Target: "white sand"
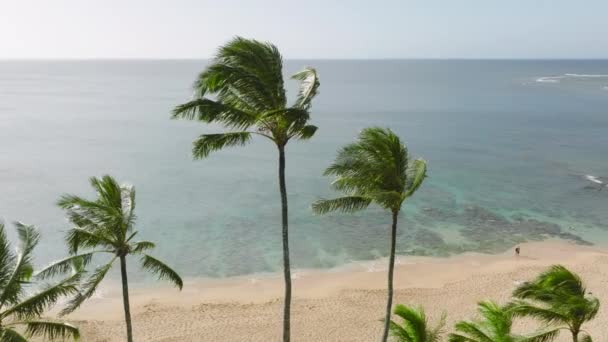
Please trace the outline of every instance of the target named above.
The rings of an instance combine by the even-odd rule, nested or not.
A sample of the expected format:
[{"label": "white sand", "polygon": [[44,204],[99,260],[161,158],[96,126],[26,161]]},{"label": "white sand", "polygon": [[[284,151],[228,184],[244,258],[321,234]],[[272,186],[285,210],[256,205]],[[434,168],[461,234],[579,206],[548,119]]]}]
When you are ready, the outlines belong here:
[{"label": "white sand", "polygon": [[[546,242],[522,244],[522,256],[515,257],[512,251],[499,255],[468,254],[447,258],[401,257],[395,276],[395,303],[424,306],[433,321],[445,310],[448,314],[448,332],[455,321],[471,317],[475,313],[477,300],[493,299],[503,303],[508,301],[511,292],[518,283],[530,279],[551,264],[563,264],[580,274],[593,294],[600,298],[603,305],[608,306],[608,251],[598,248],[577,246],[563,242]],[[248,277],[219,280],[189,280],[182,292],[166,287],[133,289],[131,295],[135,341],[279,341],[281,336],[282,296],[283,287],[280,274],[256,279]],[[292,309],[292,341],[374,341],[380,338],[385,301],[386,271],[369,272],[369,265],[351,265],[341,270],[323,271],[297,271],[298,278],[294,280],[294,297]],[[92,299],[80,310],[67,317],[81,328],[83,341],[98,342],[125,341],[122,303],[119,288],[106,288],[103,299]],[[602,307],[599,316],[586,327],[596,341],[608,340],[608,311]],[[523,322],[517,325],[518,330],[532,330],[535,323]],[[386,264],[385,259],[373,262],[376,269]],[[565,333],[559,337],[558,341],[569,341],[569,336]]]}]

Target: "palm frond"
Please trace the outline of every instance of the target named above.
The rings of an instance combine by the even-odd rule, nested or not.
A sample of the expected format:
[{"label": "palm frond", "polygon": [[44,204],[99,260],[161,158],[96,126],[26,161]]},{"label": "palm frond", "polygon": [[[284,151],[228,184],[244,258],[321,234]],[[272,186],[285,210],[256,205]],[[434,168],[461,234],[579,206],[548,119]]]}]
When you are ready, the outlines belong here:
[{"label": "palm frond", "polygon": [[293,79],[301,81],[300,86],[295,104],[295,107],[307,110],[309,110],[311,106],[311,102],[313,98],[317,95],[320,84],[319,79],[317,73],[315,69],[309,67],[293,75],[292,78]]},{"label": "palm frond", "polygon": [[41,316],[44,312],[57,302],[62,297],[69,296],[78,293],[77,285],[80,278],[80,274],[76,274],[63,280],[59,283],[54,285],[48,285],[42,290],[1,313],[1,318],[4,318],[13,315],[20,319],[27,319]]},{"label": "palm frond", "polygon": [[432,329],[429,328],[426,316],[423,308],[414,308],[403,305],[397,305],[394,310],[395,315],[399,316],[404,321],[400,324],[392,320],[389,327],[392,335],[400,342],[437,342],[441,340],[445,323],[446,316],[443,314],[439,323]]},{"label": "palm frond", "polygon": [[533,317],[549,324],[565,323],[566,325],[569,321],[569,317],[563,312],[558,311],[551,308],[545,308],[534,305],[524,301],[513,301],[511,310],[514,315],[522,317]]},{"label": "palm frond", "polygon": [[246,129],[255,124],[257,120],[257,115],[238,108],[231,107],[219,102],[204,98],[198,98],[183,104],[179,105],[173,110],[172,119],[179,119],[196,120],[208,123],[216,122],[221,123],[230,128],[237,129]]},{"label": "palm frond", "polygon": [[494,342],[492,341],[484,340],[480,340],[469,337],[468,336],[455,333],[450,333],[448,336],[448,341],[451,342]]},{"label": "palm frond", "polygon": [[155,244],[149,241],[139,241],[134,243],[133,242],[131,252],[134,253],[139,253],[155,248]]},{"label": "palm frond", "polygon": [[109,250],[114,249],[118,246],[118,241],[116,241],[114,236],[111,236],[107,230],[99,229],[95,231],[90,231],[79,228],[71,228],[66,235],[66,241],[70,253],[73,254],[77,253],[79,249],[86,249],[100,247],[106,248]]},{"label": "palm frond", "polygon": [[172,269],[169,266],[157,259],[148,255],[144,255],[141,260],[142,269],[143,268],[149,271],[158,276],[159,279],[165,279],[170,281],[181,290],[183,286],[183,282],[180,276]]},{"label": "palm frond", "polygon": [[53,322],[36,320],[33,320],[25,322],[26,328],[25,333],[29,336],[34,337],[39,336],[49,340],[56,340],[60,339],[63,340],[70,338],[77,340],[81,337],[78,328],[70,324],[61,322]]},{"label": "palm frond", "polygon": [[463,340],[461,339],[466,335],[454,334],[449,334],[449,341],[468,341],[493,342],[492,337],[488,336],[488,333],[484,331],[482,326],[477,323],[473,322],[462,321],[455,324],[455,330],[464,334],[468,335],[467,339]]},{"label": "palm frond", "polygon": [[298,129],[299,130],[294,130],[290,133],[290,137],[294,137],[299,139],[306,140],[312,138],[316,132],[318,128],[319,127],[312,125],[304,125],[304,126]]},{"label": "palm frond", "polygon": [[207,157],[211,152],[223,149],[223,148],[231,146],[243,146],[251,140],[251,132],[228,132],[230,133],[212,134],[201,135],[198,139],[194,141],[193,154],[194,158],[201,159]]},{"label": "palm frond", "polygon": [[0,341],[5,342],[28,342],[28,340],[18,332],[10,328],[6,328],[2,330],[0,337]]},{"label": "palm frond", "polygon": [[15,261],[16,256],[12,253],[11,248],[6,235],[4,223],[0,222],[0,288],[4,288],[11,277],[12,273],[12,267]]},{"label": "palm frond", "polygon": [[97,268],[89,278],[82,285],[82,287],[78,292],[67,304],[67,305],[60,313],[61,316],[66,315],[74,311],[81,306],[84,301],[88,299],[94,294],[96,290],[99,285],[111,268],[114,262],[118,258],[115,256],[105,265]]},{"label": "palm frond", "polygon": [[405,189],[406,189],[405,198],[409,197],[415,192],[416,192],[423,182],[426,177],[427,165],[425,161],[421,159],[417,159],[407,166],[407,175]]},{"label": "palm frond", "polygon": [[312,204],[312,209],[315,214],[324,214],[335,211],[348,212],[352,212],[364,209],[371,204],[371,199],[366,198],[357,196],[347,196],[333,199],[322,199],[318,200]]},{"label": "palm frond", "polygon": [[108,252],[106,251],[93,251],[91,252],[69,256],[69,257],[54,261],[35,274],[35,277],[42,279],[46,279],[54,277],[61,274],[66,274],[74,269],[74,263],[79,263],[82,267],[86,267],[91,261],[95,253]]},{"label": "palm frond", "polygon": [[560,329],[552,329],[554,330],[540,331],[534,332],[534,333],[523,336],[516,338],[517,342],[550,342],[554,340],[560,333]]},{"label": "palm frond", "polygon": [[33,250],[38,243],[40,237],[35,227],[16,222],[15,225],[16,226],[19,239],[19,249],[16,256],[16,261],[13,267],[12,273],[5,283],[0,296],[0,306],[17,303],[23,291],[22,286],[22,282],[29,280],[33,274],[32,257]]},{"label": "palm frond", "polygon": [[580,338],[580,342],[591,342],[593,341],[591,336],[587,334],[582,334],[584,335]]},{"label": "palm frond", "polygon": [[[227,84],[232,88],[253,98],[259,99],[268,109],[285,107],[286,102],[282,69],[282,58],[278,50],[274,45],[240,37],[236,37],[220,48],[213,63],[208,69],[213,71],[213,67],[222,66],[233,72],[216,75],[219,80],[211,84],[207,83],[211,91],[216,90],[226,90],[220,86]],[[220,88],[212,87],[219,82]],[[221,80],[230,81],[223,84]]]}]

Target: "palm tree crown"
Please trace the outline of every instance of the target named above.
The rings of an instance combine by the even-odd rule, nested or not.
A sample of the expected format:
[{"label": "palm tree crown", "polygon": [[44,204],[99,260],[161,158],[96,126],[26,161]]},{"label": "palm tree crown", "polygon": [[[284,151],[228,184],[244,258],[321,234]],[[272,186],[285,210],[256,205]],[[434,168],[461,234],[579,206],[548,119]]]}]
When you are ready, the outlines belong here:
[{"label": "palm tree crown", "polygon": [[[516,315],[533,317],[555,326],[556,331],[560,329],[567,329],[571,331],[574,342],[579,341],[579,334],[584,323],[593,319],[599,311],[600,303],[598,299],[588,294],[586,289],[580,277],[563,266],[556,265],[541,273],[534,281],[524,283],[514,290],[513,296],[519,299],[512,303],[513,309]],[[591,340],[587,334],[583,339]]]},{"label": "palm tree crown", "polygon": [[542,331],[528,335],[517,335],[511,332],[513,323],[514,313],[510,310],[508,306],[502,306],[490,301],[483,301],[478,304],[478,309],[482,319],[473,321],[464,321],[458,322],[455,326],[457,333],[453,333],[449,334],[449,342],[545,342],[552,341],[557,335],[557,331]]},{"label": "palm tree crown", "polygon": [[373,202],[392,212],[398,212],[401,208],[402,203],[419,188],[426,176],[426,163],[423,159],[409,160],[406,146],[402,144],[398,136],[389,129],[384,129],[375,127],[365,129],[360,133],[358,141],[342,148],[333,164],[326,169],[324,175],[332,175],[337,177],[331,185],[337,190],[343,192],[346,196],[333,199],[323,199],[313,203],[313,210],[317,213],[322,214],[333,211],[352,212],[366,208]]},{"label": "palm tree crown", "polygon": [[[15,223],[19,240],[19,247],[16,252],[12,251],[5,234],[4,225],[0,222],[0,341],[27,341],[27,337],[41,336],[50,340],[71,338],[78,339],[80,334],[77,328],[69,324],[61,322],[43,320],[39,317],[59,299],[64,296],[74,295],[78,292],[77,285],[80,278],[79,272],[54,284],[43,285],[34,295],[26,296],[27,287],[34,285],[32,281],[33,271],[32,254],[39,241],[39,234],[35,228],[21,223]],[[24,335],[19,332],[20,326],[25,328]]]},{"label": "palm tree crown", "polygon": [[319,82],[315,69],[306,68],[291,77],[302,82],[295,101],[291,106],[287,106],[287,99],[282,72],[282,58],[275,45],[237,37],[220,48],[212,63],[199,76],[194,85],[195,98],[188,102],[177,106],[173,112],[172,118],[196,120],[208,123],[218,123],[228,128],[229,132],[201,135],[194,143],[193,152],[194,158],[206,158],[210,152],[230,146],[243,145],[250,141],[254,134],[270,139],[279,147],[284,147],[291,138],[307,139],[313,136],[318,127],[308,124],[311,102],[317,93]]},{"label": "palm tree crown", "polygon": [[395,314],[404,320],[401,325],[395,321],[391,321],[390,326],[391,334],[395,337],[397,342],[440,342],[446,317],[444,314],[439,323],[433,328],[429,327],[426,315],[422,308],[414,308],[403,305],[397,305],[394,310]]}]

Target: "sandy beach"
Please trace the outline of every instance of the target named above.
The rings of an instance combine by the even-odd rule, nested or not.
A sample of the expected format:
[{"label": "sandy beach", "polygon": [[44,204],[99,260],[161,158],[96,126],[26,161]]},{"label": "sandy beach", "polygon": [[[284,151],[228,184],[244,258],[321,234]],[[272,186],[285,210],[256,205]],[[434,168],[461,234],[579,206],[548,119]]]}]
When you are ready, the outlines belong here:
[{"label": "sandy beach", "polygon": [[[499,255],[465,254],[448,258],[400,257],[396,271],[395,284],[395,303],[424,306],[433,321],[445,311],[449,314],[446,330],[450,332],[453,322],[474,316],[477,300],[488,299],[506,302],[515,286],[553,264],[563,264],[580,274],[593,294],[599,297],[603,305],[608,302],[608,250],[595,247],[585,247],[559,241],[522,244],[522,256],[516,258],[511,250]],[[163,287],[133,289],[131,294],[135,338],[139,341],[278,341],[280,336],[282,282],[278,274],[256,278],[251,276],[218,280],[193,279],[187,282],[182,292]],[[371,262],[352,264],[340,269],[321,271],[297,271],[294,283],[295,297],[292,310],[292,332],[294,341],[373,341],[379,338],[382,326],[380,321],[385,303],[385,259]],[[100,342],[125,341],[125,336],[121,296],[115,284],[103,289],[103,298],[92,299],[80,310],[67,318],[82,329],[83,341]],[[608,321],[608,311],[603,307],[599,316],[586,327],[595,340],[606,340],[608,336],[605,326]],[[521,322],[516,328],[529,331],[535,324],[531,322]],[[566,342],[569,337],[565,332],[557,340]]]}]

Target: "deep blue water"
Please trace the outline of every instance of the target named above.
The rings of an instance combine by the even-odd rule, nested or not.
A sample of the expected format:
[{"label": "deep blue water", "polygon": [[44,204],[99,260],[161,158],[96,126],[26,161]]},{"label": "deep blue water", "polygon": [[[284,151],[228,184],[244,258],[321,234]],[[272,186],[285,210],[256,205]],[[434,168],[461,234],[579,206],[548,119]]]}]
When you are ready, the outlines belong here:
[{"label": "deep blue water", "polygon": [[[585,178],[590,175],[608,181],[608,61],[286,61],[287,76],[307,65],[318,68],[322,91],[314,103],[312,117],[320,129],[312,141],[291,143],[288,149],[287,168],[290,209],[292,261],[296,268],[329,267],[387,255],[390,215],[374,207],[355,215],[312,216],[309,203],[322,196],[330,196],[329,179],[320,176],[340,146],[353,140],[362,128],[374,125],[390,127],[405,139],[412,155],[428,160],[430,178],[406,206],[401,218],[398,254],[446,255],[471,250],[495,253],[521,241],[559,237],[582,243],[608,242],[608,188]],[[159,243],[154,253],[188,276],[224,276],[280,270],[280,220],[276,149],[266,141],[257,141],[246,147],[227,150],[202,161],[191,160],[191,141],[199,134],[220,129],[194,122],[168,120],[172,107],[189,99],[193,80],[206,61],[0,61],[0,216],[7,222],[18,220],[38,225],[44,236],[37,257],[40,264],[64,255],[63,232],[70,227],[54,203],[63,192],[92,196],[87,177],[108,173],[137,187],[138,228],[142,236]],[[288,90],[293,96],[296,84],[289,83]]]}]

